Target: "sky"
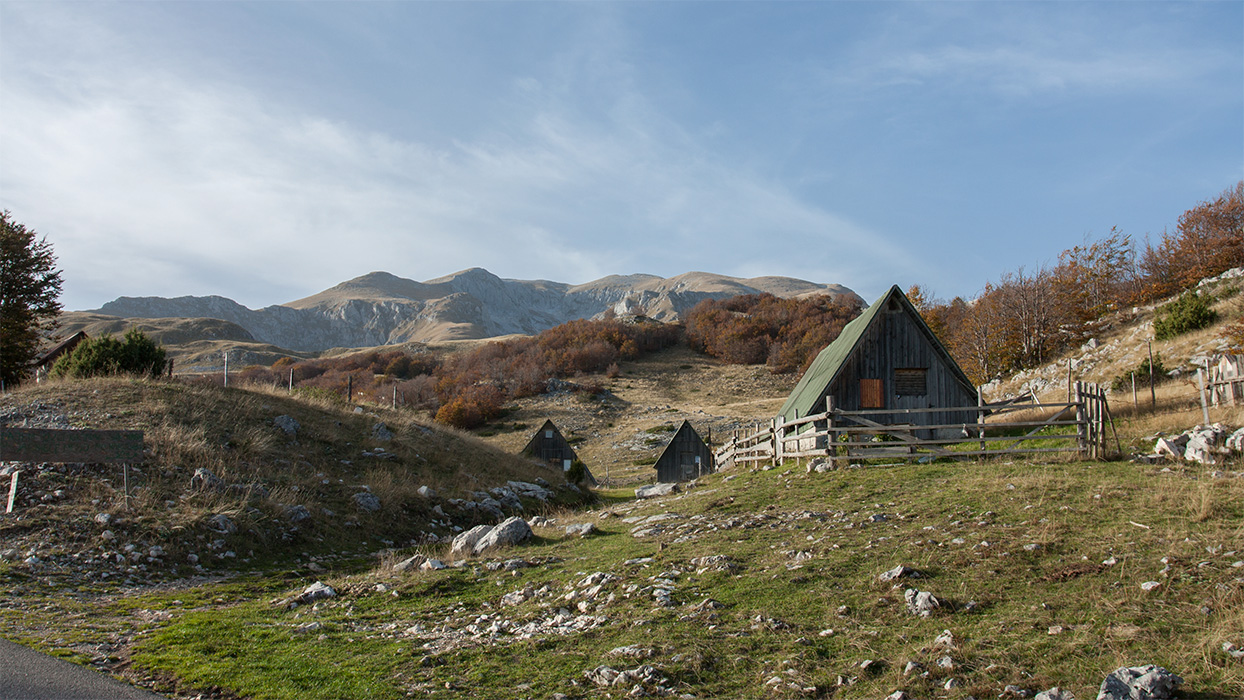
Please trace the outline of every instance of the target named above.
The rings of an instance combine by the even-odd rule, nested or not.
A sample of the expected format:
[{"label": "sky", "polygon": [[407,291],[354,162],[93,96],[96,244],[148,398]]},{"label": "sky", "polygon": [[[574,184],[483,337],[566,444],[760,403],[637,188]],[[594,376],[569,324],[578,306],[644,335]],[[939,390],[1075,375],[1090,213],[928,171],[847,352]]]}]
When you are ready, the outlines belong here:
[{"label": "sky", "polygon": [[941,298],[972,297],[1001,274],[1056,263],[1059,252],[1118,230],[1141,242],[1174,230],[1181,213],[1244,180],[1244,1],[954,2],[77,2],[0,0],[0,207],[50,241],[63,271],[65,309],[93,309],[119,296],[222,295],[252,308],[292,301],[377,269],[420,281],[479,266],[507,278],[583,283],[611,274],[709,272],[743,277],[779,275],[849,286],[870,301],[893,285],[920,284]]}]

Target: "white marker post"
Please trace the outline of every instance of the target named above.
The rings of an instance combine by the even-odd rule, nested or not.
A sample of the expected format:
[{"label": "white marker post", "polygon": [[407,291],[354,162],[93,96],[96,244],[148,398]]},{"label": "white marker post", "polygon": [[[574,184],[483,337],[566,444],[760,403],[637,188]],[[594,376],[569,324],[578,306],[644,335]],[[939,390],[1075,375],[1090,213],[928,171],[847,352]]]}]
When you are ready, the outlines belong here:
[{"label": "white marker post", "polygon": [[19,471],[14,471],[11,476],[11,482],[7,504],[6,513],[10,513],[13,511],[17,489]]}]

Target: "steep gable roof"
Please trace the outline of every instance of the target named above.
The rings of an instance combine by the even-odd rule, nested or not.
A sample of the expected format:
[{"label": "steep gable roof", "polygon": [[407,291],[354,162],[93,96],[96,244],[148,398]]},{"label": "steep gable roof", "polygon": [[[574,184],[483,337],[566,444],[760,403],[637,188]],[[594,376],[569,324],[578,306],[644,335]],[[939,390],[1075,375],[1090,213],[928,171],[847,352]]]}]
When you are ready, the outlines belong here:
[{"label": "steep gable roof", "polygon": [[[546,419],[543,425],[534,433],[529,441],[519,454],[529,454],[534,452],[541,444],[545,439],[550,439],[570,450],[573,454],[574,450],[551,419]],[[553,434],[552,438],[544,438],[543,435],[546,430],[552,430]]]},{"label": "steep gable roof", "polygon": [[849,358],[853,355],[866,332],[893,300],[900,305],[901,310],[909,315],[958,380],[975,392],[975,387],[900,288],[895,285],[861,314],[846,325],[838,338],[820,352],[803,376],[782,407],[778,415],[788,420],[822,410],[822,406],[817,406],[825,389],[835,381]]},{"label": "steep gable roof", "polygon": [[654,468],[662,462],[673,447],[679,442],[679,438],[684,436],[687,433],[694,436],[696,440],[703,444],[703,439],[694,428],[689,421],[684,419],[684,420],[661,453],[654,464]]}]

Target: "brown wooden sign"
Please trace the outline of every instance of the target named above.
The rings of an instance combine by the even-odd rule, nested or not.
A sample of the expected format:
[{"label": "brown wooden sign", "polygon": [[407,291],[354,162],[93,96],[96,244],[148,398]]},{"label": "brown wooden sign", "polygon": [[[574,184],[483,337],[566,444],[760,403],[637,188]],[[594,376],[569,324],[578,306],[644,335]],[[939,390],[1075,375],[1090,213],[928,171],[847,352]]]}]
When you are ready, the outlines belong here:
[{"label": "brown wooden sign", "polygon": [[59,463],[140,463],[144,461],[143,448],[143,432],[134,430],[87,430],[41,429],[0,427],[0,461],[48,462]]}]

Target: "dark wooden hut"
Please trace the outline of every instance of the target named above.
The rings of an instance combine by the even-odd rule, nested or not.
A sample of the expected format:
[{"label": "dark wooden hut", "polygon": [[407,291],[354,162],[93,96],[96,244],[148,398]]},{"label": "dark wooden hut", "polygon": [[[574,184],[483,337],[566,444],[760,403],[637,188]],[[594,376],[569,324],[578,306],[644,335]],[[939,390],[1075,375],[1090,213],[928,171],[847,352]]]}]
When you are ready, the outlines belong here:
[{"label": "dark wooden hut", "polygon": [[[835,408],[847,411],[886,409],[962,408],[977,405],[978,391],[899,287],[895,286],[844,328],[840,336],[817,356],[781,409],[779,417],[786,421],[825,411],[827,397],[832,397]],[[976,422],[976,411],[948,411],[942,412],[870,414],[867,419],[882,424],[939,425]],[[962,430],[946,428],[936,431],[942,437]],[[922,438],[933,438],[933,430],[915,431]]]},{"label": "dark wooden hut", "polygon": [[670,483],[692,480],[715,471],[713,452],[688,421],[684,420],[658,459],[654,467],[657,471],[657,481],[661,483]]},{"label": "dark wooden hut", "polygon": [[[541,463],[562,472],[569,471],[573,463],[578,460],[577,454],[557,427],[549,418],[533,436],[521,452],[520,455]],[[586,481],[591,484],[597,483],[590,471],[585,467],[584,472]]]},{"label": "dark wooden hut", "polygon": [[577,455],[560,431],[551,420],[547,419],[541,427],[532,437],[520,454],[531,459],[535,460],[562,471],[568,471],[574,460],[578,459]]}]

